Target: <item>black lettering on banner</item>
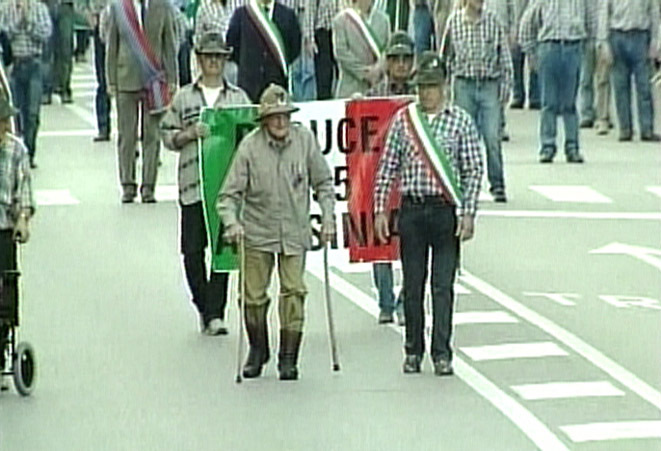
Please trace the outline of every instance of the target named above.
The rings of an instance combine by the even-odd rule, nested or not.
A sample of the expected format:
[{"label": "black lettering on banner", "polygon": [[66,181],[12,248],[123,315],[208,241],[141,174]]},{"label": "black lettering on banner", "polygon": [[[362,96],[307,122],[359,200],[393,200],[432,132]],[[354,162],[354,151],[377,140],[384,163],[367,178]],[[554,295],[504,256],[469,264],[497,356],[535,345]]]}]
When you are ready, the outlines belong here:
[{"label": "black lettering on banner", "polygon": [[[325,135],[326,141],[325,145],[321,149],[323,155],[326,155],[330,153],[332,149],[332,140],[333,124],[331,119],[325,119]],[[317,120],[310,120],[310,127],[315,136],[318,140],[318,124]]]},{"label": "black lettering on banner", "polygon": [[352,118],[344,118],[339,121],[337,129],[337,143],[339,151],[346,154],[350,153],[354,150],[357,143],[354,141],[347,141],[345,146],[345,139],[348,133],[349,128],[355,128],[355,123]]},{"label": "black lettering on banner", "polygon": [[[375,116],[363,116],[360,120],[361,146],[362,152],[379,152],[379,148],[376,142],[377,140],[371,138],[376,136],[378,131],[376,127],[371,127],[372,124],[377,125],[379,118]],[[371,143],[374,143],[374,148],[371,147]]]},{"label": "black lettering on banner", "polygon": [[334,169],[334,181],[335,187],[344,187],[343,192],[337,189],[335,195],[337,201],[345,201],[348,199],[350,186],[348,176],[348,170],[347,166],[336,166]]}]

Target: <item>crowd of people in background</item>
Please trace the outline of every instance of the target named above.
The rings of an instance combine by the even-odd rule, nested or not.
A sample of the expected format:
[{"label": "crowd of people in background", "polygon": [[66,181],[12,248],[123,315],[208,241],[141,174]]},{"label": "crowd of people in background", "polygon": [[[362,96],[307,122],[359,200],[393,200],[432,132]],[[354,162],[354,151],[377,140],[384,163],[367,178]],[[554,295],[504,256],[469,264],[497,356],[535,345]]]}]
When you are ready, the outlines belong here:
[{"label": "crowd of people in background", "polygon": [[[74,103],[71,86],[72,64],[84,60],[89,40],[93,40],[97,88],[95,101],[98,131],[95,142],[111,141],[111,102],[117,107],[117,159],[122,202],[154,203],[161,143],[179,153],[179,186],[185,271],[204,333],[210,335],[227,334],[224,318],[228,279],[206,274],[203,259],[205,247],[197,155],[194,143],[208,132],[197,123],[202,107],[261,102],[265,141],[253,140],[266,147],[281,129],[300,137],[305,153],[314,150],[307,132],[289,126],[290,100],[301,101],[418,94],[418,100],[439,136],[454,128],[469,137],[471,142],[457,149],[453,160],[463,153],[475,159],[471,202],[476,200],[481,168],[477,148],[485,148],[488,188],[495,202],[508,202],[502,142],[510,139],[506,124],[507,108],[539,110],[538,162],[550,164],[558,153],[557,121],[563,119],[565,160],[571,164],[584,163],[579,130],[594,128],[597,135],[606,135],[617,125],[620,141],[661,142],[654,128],[653,79],[661,64],[661,0],[43,0],[0,0],[0,16],[3,74],[1,119],[8,121],[16,109],[15,131],[24,141],[31,168],[36,168],[36,148],[41,109],[58,96],[62,104]],[[417,255],[438,244],[434,238],[411,245],[421,229],[417,226],[408,231],[404,291],[416,301],[394,296],[392,267],[388,264],[373,265],[381,312],[379,323],[407,324],[406,372],[419,372],[421,344],[419,276],[425,271],[417,266]],[[254,298],[246,322],[253,348],[246,374],[258,376],[268,356],[261,327],[268,304]],[[303,289],[300,285],[300,260],[292,261],[292,298],[286,324],[285,351],[299,352]],[[437,374],[450,374],[449,326],[440,319],[433,346],[440,362]],[[395,161],[408,151],[403,137],[394,137],[388,148],[393,166],[381,170],[385,192],[391,176],[398,172]],[[261,296],[273,265],[262,250],[249,255],[264,271],[253,274],[256,296]],[[446,217],[440,227],[458,221],[466,240],[473,235],[471,209],[467,217]],[[233,218],[232,193],[226,193],[221,208],[226,217]],[[325,186],[326,168],[319,162],[311,170],[319,176],[318,190]],[[429,197],[427,192],[409,199],[413,219],[415,207]],[[438,294],[439,309],[447,317],[448,293]],[[452,103],[441,120],[435,116],[448,97]],[[295,357],[289,356],[287,377],[295,378]],[[136,153],[143,159],[141,178],[136,176]],[[637,124],[632,123],[634,90],[637,104]],[[435,205],[424,207],[438,212],[441,221],[446,210]],[[238,174],[236,190],[248,189]],[[402,135],[410,132],[397,115]],[[454,259],[458,258],[453,249],[445,250]],[[436,268],[445,274],[454,268]],[[236,229],[231,239],[244,233]]]}]

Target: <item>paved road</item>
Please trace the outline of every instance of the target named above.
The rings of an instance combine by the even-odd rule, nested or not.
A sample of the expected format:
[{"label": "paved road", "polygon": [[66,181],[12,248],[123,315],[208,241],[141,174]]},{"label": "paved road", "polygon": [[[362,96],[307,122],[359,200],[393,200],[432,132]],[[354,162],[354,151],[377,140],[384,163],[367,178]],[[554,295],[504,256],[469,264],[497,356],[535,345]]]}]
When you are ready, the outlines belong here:
[{"label": "paved road", "polygon": [[602,138],[587,130],[582,136],[587,165],[570,167],[559,158],[551,167],[536,164],[537,113],[526,111],[508,112],[512,140],[506,147],[509,204],[484,203],[475,240],[464,247],[464,272],[459,282],[455,334],[456,378],[434,378],[427,361],[423,374],[411,377],[401,374],[401,328],[376,326],[377,309],[367,266],[347,266],[341,253],[334,254],[331,275],[343,369],[338,375],[330,371],[319,254],[310,256],[308,323],[302,354],[300,382],[280,384],[272,361],[264,378],[237,386],[234,382],[236,338],[236,310],[230,307],[231,336],[211,338],[198,335],[176,247],[178,230],[174,156],[164,153],[156,205],[120,205],[116,184],[114,144],[91,144],[94,77],[90,68],[78,64],[75,76],[75,105],[44,107],[35,183],[40,204],[31,241],[23,253],[23,299],[21,336],[34,343],[41,375],[33,398],[21,399],[13,392],[0,395],[0,450],[299,450],[486,450],[576,449],[581,450],[661,450],[661,214],[661,145],[619,145],[613,136]]}]

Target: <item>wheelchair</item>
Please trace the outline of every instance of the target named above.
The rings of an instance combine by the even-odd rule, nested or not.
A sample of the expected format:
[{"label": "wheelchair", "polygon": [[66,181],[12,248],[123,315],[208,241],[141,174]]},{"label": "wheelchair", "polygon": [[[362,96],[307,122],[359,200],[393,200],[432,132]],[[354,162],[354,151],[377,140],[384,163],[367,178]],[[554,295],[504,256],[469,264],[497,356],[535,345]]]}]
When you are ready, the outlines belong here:
[{"label": "wheelchair", "polygon": [[[0,353],[0,370],[2,370],[2,376],[13,376],[14,386],[18,393],[23,396],[29,396],[33,391],[36,379],[36,362],[33,348],[28,342],[18,342],[17,330],[19,325],[18,316],[18,279],[20,275],[19,271],[11,270],[2,272],[0,279]],[[1,387],[5,390],[9,387]]]}]

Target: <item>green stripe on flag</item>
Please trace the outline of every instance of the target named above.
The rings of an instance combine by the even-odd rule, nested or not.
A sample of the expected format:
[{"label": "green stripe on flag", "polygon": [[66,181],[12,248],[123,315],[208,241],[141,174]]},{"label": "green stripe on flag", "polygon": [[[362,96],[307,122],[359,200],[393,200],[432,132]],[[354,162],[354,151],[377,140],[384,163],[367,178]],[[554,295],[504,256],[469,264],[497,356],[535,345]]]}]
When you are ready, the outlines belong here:
[{"label": "green stripe on flag", "polygon": [[224,272],[238,269],[238,256],[233,247],[223,242],[222,237],[224,229],[216,210],[216,204],[219,193],[231,166],[239,142],[249,131],[256,127],[257,108],[253,106],[216,109],[203,109],[201,116],[201,121],[210,127],[210,135],[204,139],[199,147],[200,175],[204,211],[208,240],[211,245],[211,271]]}]

